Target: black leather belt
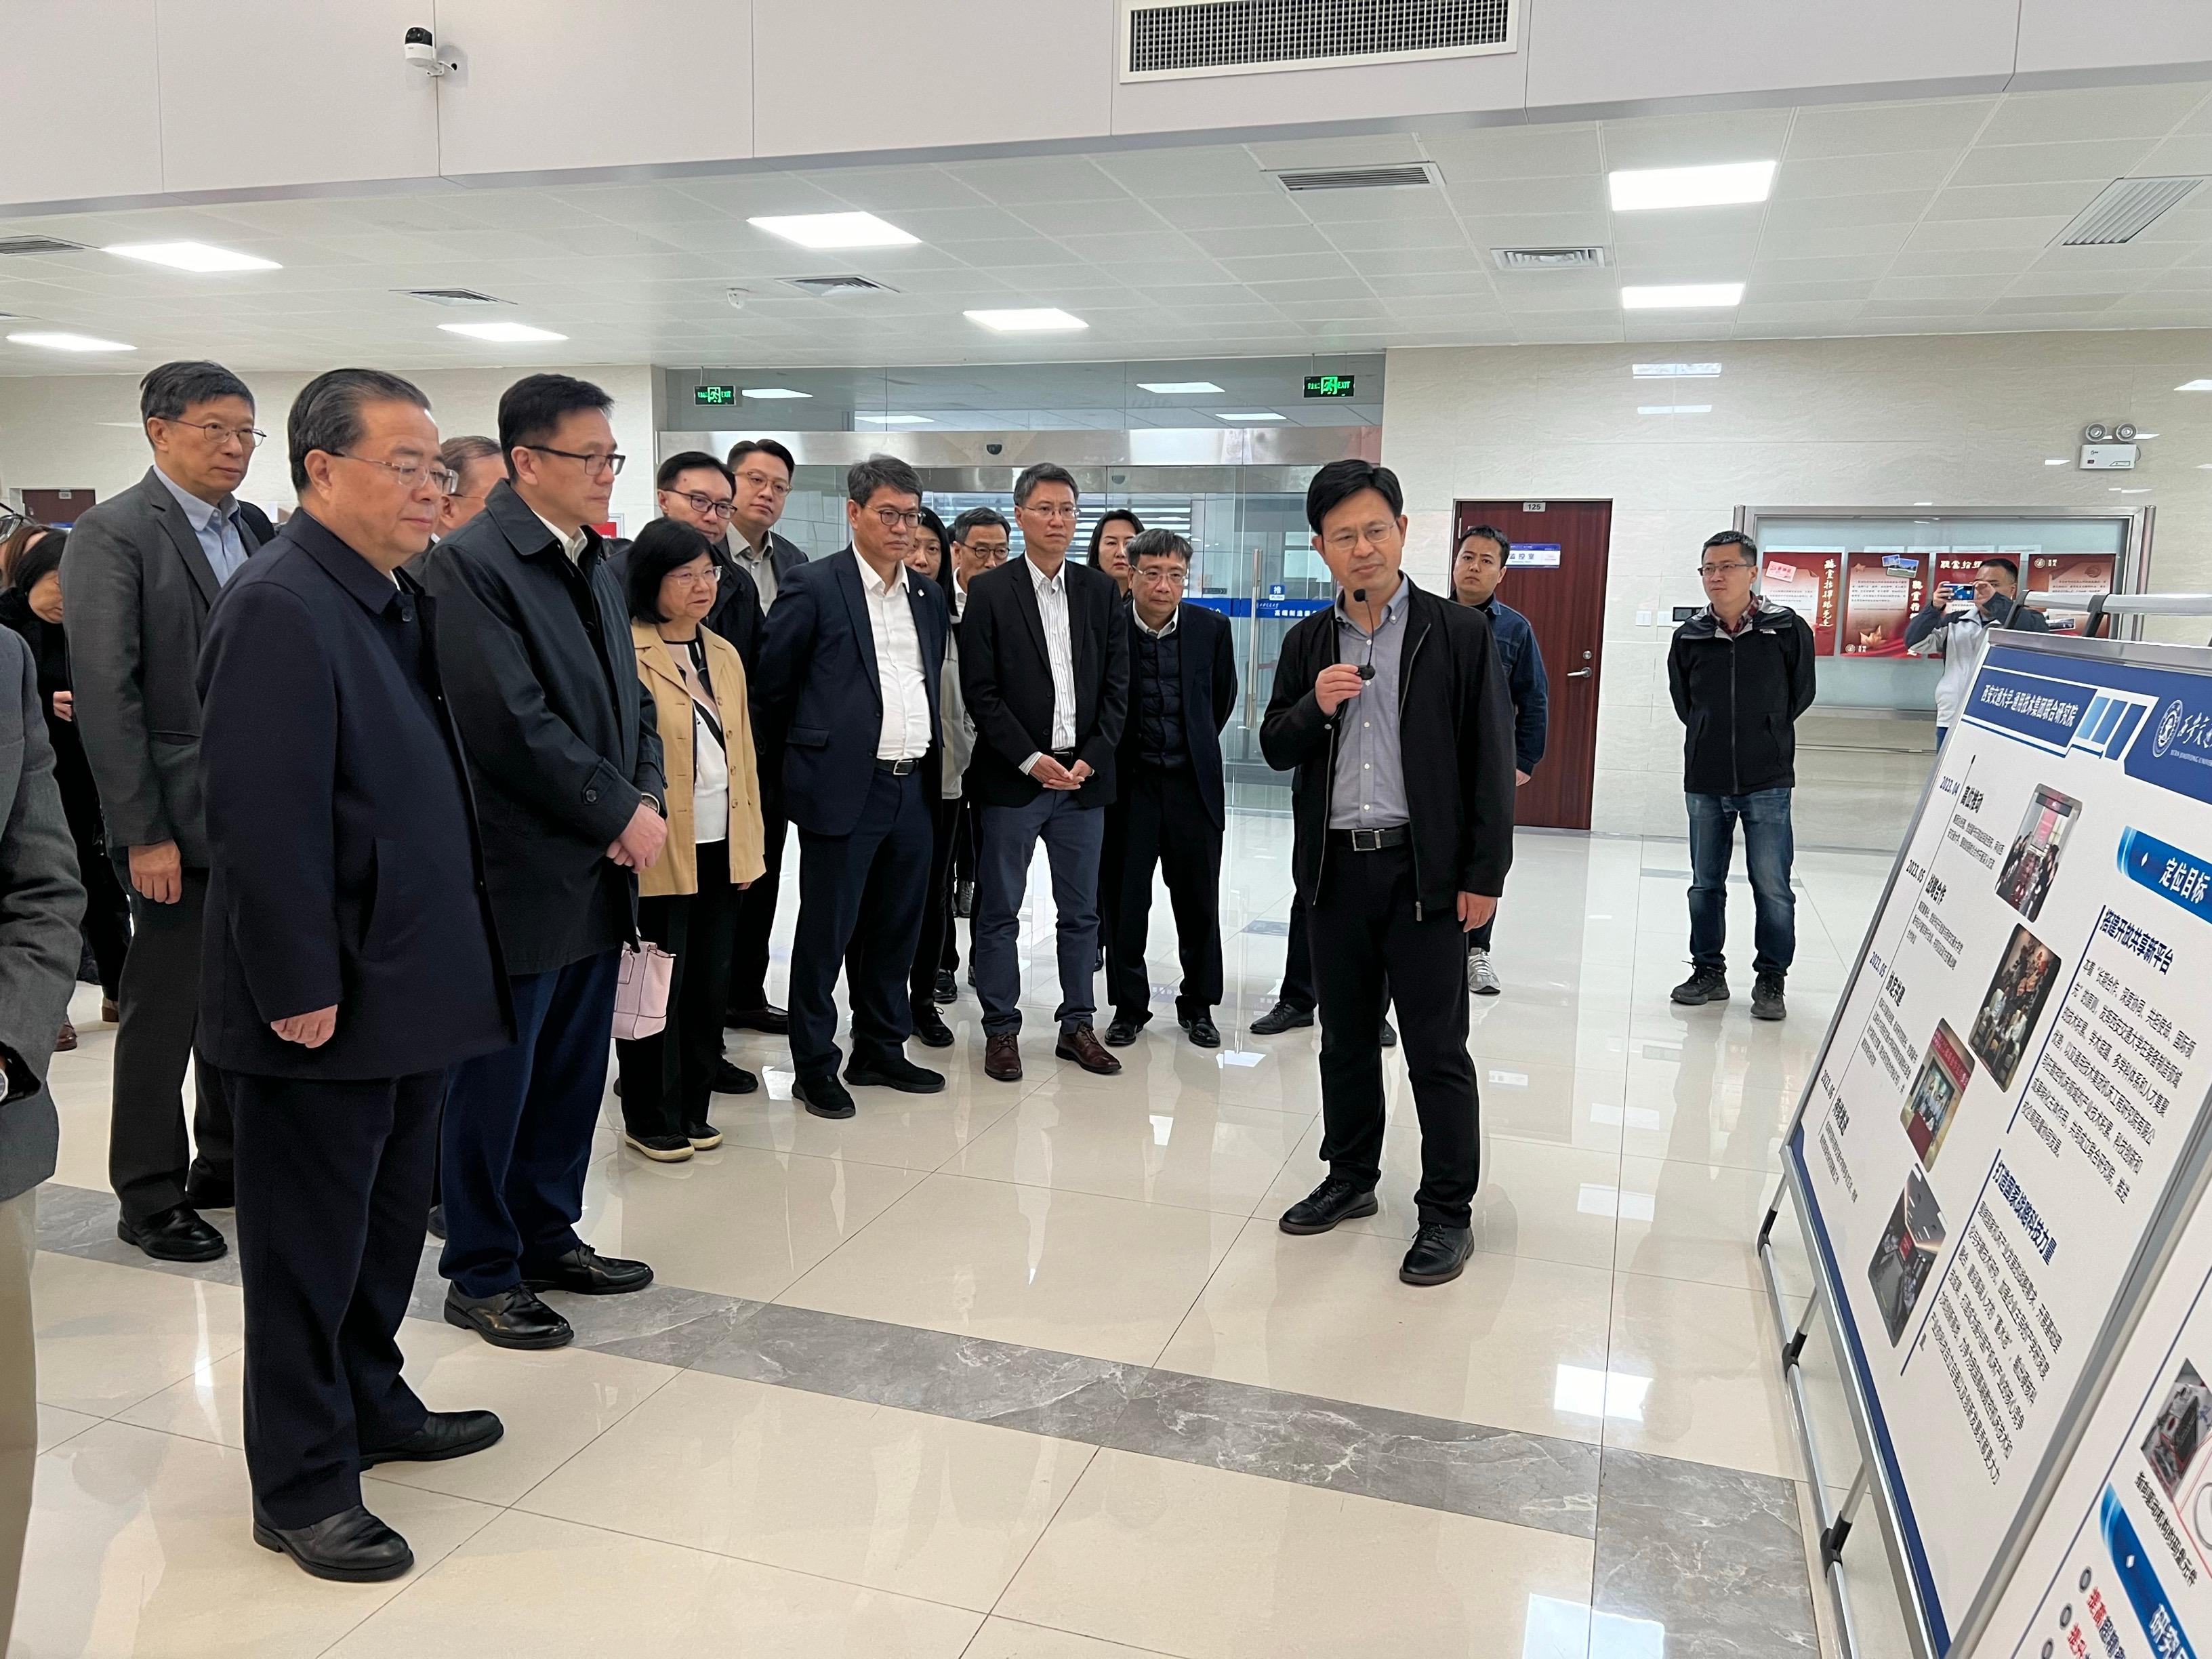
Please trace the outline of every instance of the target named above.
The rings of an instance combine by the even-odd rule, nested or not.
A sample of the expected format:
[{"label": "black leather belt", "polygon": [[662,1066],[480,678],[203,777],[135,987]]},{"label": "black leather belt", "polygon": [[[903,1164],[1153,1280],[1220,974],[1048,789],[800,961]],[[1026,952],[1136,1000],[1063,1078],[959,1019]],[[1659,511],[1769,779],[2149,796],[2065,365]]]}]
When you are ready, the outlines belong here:
[{"label": "black leather belt", "polygon": [[1073,748],[1066,750],[1048,751],[1049,757],[1065,768],[1072,768],[1079,757],[1079,751]]},{"label": "black leather belt", "polygon": [[922,758],[889,760],[879,758],[875,763],[877,769],[897,776],[908,775],[920,769],[923,763]]},{"label": "black leather belt", "polygon": [[1330,847],[1359,852],[1377,851],[1409,845],[1410,827],[1402,824],[1378,829],[1331,829],[1327,835]]}]

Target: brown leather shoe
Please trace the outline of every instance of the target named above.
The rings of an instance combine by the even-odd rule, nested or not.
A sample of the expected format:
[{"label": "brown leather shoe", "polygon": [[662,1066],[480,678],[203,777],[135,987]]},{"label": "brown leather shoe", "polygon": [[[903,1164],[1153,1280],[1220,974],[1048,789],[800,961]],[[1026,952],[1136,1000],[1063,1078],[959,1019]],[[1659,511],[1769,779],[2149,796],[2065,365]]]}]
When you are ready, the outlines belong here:
[{"label": "brown leather shoe", "polygon": [[58,1052],[73,1051],[78,1047],[79,1042],[77,1032],[72,1024],[65,1020],[60,1026],[54,1048]]},{"label": "brown leather shoe", "polygon": [[1103,1075],[1117,1075],[1123,1070],[1120,1060],[1106,1050],[1090,1024],[1082,1024],[1062,1030],[1054,1050],[1056,1057],[1075,1061],[1088,1072]]},{"label": "brown leather shoe", "polygon": [[988,1037],[986,1047],[985,1068],[988,1076],[998,1081],[1018,1081],[1024,1075],[1017,1032],[1009,1032]]}]

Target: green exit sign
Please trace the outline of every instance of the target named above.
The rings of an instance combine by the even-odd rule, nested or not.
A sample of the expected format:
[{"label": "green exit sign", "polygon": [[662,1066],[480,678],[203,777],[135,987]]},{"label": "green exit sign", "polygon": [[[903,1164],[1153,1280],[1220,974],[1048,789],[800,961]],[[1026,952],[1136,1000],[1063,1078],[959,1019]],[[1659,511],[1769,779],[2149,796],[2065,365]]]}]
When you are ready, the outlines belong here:
[{"label": "green exit sign", "polygon": [[733,404],[737,399],[737,389],[732,385],[702,385],[695,388],[695,404],[698,405],[716,406]]},{"label": "green exit sign", "polygon": [[1327,374],[1305,376],[1303,392],[1306,398],[1350,398],[1354,396],[1354,376]]}]

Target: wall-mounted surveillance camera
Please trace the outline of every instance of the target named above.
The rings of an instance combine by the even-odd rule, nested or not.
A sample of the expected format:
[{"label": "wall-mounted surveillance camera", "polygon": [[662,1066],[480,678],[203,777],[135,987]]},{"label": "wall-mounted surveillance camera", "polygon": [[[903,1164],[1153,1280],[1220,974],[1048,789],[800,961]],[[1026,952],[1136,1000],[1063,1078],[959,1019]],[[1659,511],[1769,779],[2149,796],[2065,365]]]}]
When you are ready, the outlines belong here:
[{"label": "wall-mounted surveillance camera", "polygon": [[441,58],[436,47],[434,36],[428,29],[418,26],[407,28],[404,39],[404,52],[406,63],[432,77],[441,77],[456,71],[459,64]]},{"label": "wall-mounted surveillance camera", "polygon": [[985,447],[988,453],[996,457],[1003,453],[1004,445],[1000,442],[988,442]]}]

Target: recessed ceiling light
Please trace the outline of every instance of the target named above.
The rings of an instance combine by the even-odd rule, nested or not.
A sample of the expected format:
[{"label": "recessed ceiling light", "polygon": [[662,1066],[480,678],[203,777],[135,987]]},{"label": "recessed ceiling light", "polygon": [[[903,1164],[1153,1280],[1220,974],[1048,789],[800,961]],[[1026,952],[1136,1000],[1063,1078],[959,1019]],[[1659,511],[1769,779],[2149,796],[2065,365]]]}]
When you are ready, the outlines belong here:
[{"label": "recessed ceiling light", "polygon": [[856,414],[854,418],[858,421],[886,426],[910,426],[934,423],[932,417],[912,414]]},{"label": "recessed ceiling light", "polygon": [[1677,309],[1724,307],[1740,305],[1745,284],[1734,283],[1625,286],[1621,290],[1621,301],[1624,309]]},{"label": "recessed ceiling light", "polygon": [[2063,466],[2070,464],[2070,458],[2063,457],[2045,459],[2043,464],[2046,466]]},{"label": "recessed ceiling light", "polygon": [[966,310],[963,314],[970,320],[1000,331],[1040,331],[1088,329],[1088,323],[1059,308]]},{"label": "recessed ceiling light", "polygon": [[2112,493],[2134,494],[2150,493],[2150,487],[2126,488],[2128,487],[2110,487]]},{"label": "recessed ceiling light", "polygon": [[198,273],[204,273],[282,269],[277,262],[198,242],[183,241],[112,246],[104,250],[111,254]]},{"label": "recessed ceiling light", "polygon": [[789,388],[770,386],[763,387],[742,388],[741,396],[749,399],[809,399],[813,395]]},{"label": "recessed ceiling light", "polygon": [[1929,507],[1935,504],[1932,501],[1917,501],[1912,504],[1917,507]]},{"label": "recessed ceiling light", "polygon": [[1224,389],[1208,380],[1175,382],[1138,382],[1140,390],[1160,395],[1194,395],[1221,393]]},{"label": "recessed ceiling light", "polygon": [[821,250],[907,246],[917,243],[920,239],[866,211],[793,216],[751,216],[747,222],[750,225],[810,249]]},{"label": "recessed ceiling light", "polygon": [[1638,412],[1641,415],[1703,414],[1711,412],[1712,404],[1674,404],[1638,406]]},{"label": "recessed ceiling light", "polygon": [[2156,432],[2139,431],[2136,433],[2133,441],[2145,441],[2158,438],[2160,434]]},{"label": "recessed ceiling light", "polygon": [[438,325],[441,331],[489,342],[510,343],[562,341],[568,337],[563,335],[519,323],[501,322],[452,323]]},{"label": "recessed ceiling light", "polygon": [[1216,411],[1216,417],[1224,422],[1283,422],[1286,417],[1277,412],[1265,411],[1221,412]]},{"label": "recessed ceiling light", "polygon": [[1706,378],[1717,377],[1723,373],[1723,365],[1717,363],[1655,362],[1632,364],[1632,374],[1636,379]]},{"label": "recessed ceiling light", "polygon": [[130,351],[137,349],[132,345],[71,332],[43,331],[10,333],[5,337],[13,343],[58,351],[84,352]]},{"label": "recessed ceiling light", "polygon": [[2173,389],[2179,392],[2212,392],[2212,378],[2201,378],[2181,384]]},{"label": "recessed ceiling light", "polygon": [[1608,174],[1611,205],[1615,212],[1764,202],[1771,193],[1777,162],[1764,161],[1686,167],[1613,171]]}]

